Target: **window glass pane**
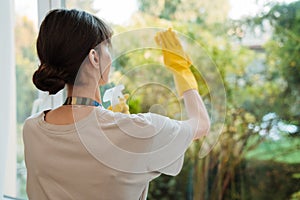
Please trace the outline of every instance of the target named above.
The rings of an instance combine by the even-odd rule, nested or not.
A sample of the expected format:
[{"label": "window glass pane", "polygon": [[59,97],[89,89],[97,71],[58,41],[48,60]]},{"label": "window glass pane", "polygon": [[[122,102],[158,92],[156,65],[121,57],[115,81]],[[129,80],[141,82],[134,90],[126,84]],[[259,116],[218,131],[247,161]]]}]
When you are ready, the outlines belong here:
[{"label": "window glass pane", "polygon": [[[211,151],[206,157],[199,159],[201,143],[194,143],[187,153],[182,172],[176,177],[161,176],[150,183],[148,199],[295,199],[299,199],[300,157],[299,158],[300,130],[299,112],[300,108],[299,75],[300,71],[299,48],[299,14],[300,2],[293,0],[263,1],[246,0],[242,1],[234,0],[215,0],[211,1],[189,0],[159,0],[155,1],[137,0],[128,1],[118,0],[96,0],[92,1],[66,0],[66,8],[79,8],[95,14],[111,24],[117,36],[125,32],[147,27],[159,27],[166,28],[171,25],[177,30],[194,41],[195,46],[189,46],[191,55],[196,54],[208,55],[214,62],[226,87],[226,99],[221,100],[220,104],[226,104],[226,119],[222,133],[216,140]],[[127,76],[131,81],[126,82],[125,88],[134,88],[136,77],[128,75],[130,70],[137,66],[141,67],[142,60],[153,58],[154,52],[140,49],[131,54],[116,58],[112,77]],[[148,111],[143,109],[148,108],[159,101],[159,90],[152,87],[149,93],[143,91],[136,102],[130,102],[131,106],[136,111]],[[122,48],[126,43],[133,46],[146,40],[138,35],[133,35],[112,48]],[[210,66],[204,55],[200,60],[200,66],[205,66],[197,80],[201,81],[201,75],[208,77],[207,81],[215,79],[209,73]],[[218,114],[218,108],[209,107],[212,96],[208,95],[203,97],[209,108],[214,109]],[[202,81],[200,85],[200,90],[214,92],[214,88],[206,88],[206,82]],[[203,52],[192,48],[198,45],[205,50]],[[149,77],[155,80],[154,73],[145,73]],[[160,72],[159,77],[165,79],[164,75]],[[141,68],[140,74],[146,71]],[[212,120],[212,126],[217,125]]]},{"label": "window glass pane", "polygon": [[[159,0],[155,1],[135,0],[64,0],[66,8],[76,8],[90,12],[110,23],[116,33],[147,27],[161,27],[166,28],[171,25],[203,48],[205,53],[214,61],[226,88],[227,99],[220,103],[226,103],[227,113],[222,132],[217,143],[208,155],[200,159],[199,154],[202,142],[194,143],[186,154],[186,158],[183,169],[177,177],[161,176],[150,183],[148,199],[299,199],[300,162],[299,151],[300,138],[299,109],[299,65],[299,19],[299,1],[283,1],[286,5],[272,8],[277,11],[265,16],[265,20],[274,20],[271,25],[263,21],[259,22],[263,30],[246,23],[238,21],[243,15],[258,16],[252,22],[258,23],[260,9],[266,13],[273,6],[274,0],[266,6],[257,1],[218,0],[210,1],[188,0]],[[15,0],[16,12],[15,18],[16,40],[17,118],[16,124],[17,128],[17,159],[16,185],[8,185],[16,191],[16,195],[8,190],[7,195],[26,198],[26,171],[24,163],[22,132],[23,121],[31,114],[32,105],[37,96],[37,91],[31,81],[31,77],[38,63],[35,48],[37,32],[37,13],[36,0],[25,1]],[[155,52],[142,49],[114,60],[114,68],[111,73],[112,81],[124,75],[144,60],[154,61]],[[129,101],[131,112],[147,112],[151,106],[159,101],[165,102],[165,90],[152,87],[135,93],[139,98],[134,98]],[[119,46],[142,42],[144,38],[139,38],[132,35],[118,44]],[[162,73],[149,72],[146,77],[164,79],[173,83],[173,79]],[[134,76],[130,76],[125,88],[135,88]],[[209,91],[199,73],[197,79],[202,82],[201,89]],[[207,95],[202,97],[209,108],[211,95]],[[204,58],[200,63],[208,67],[207,62]],[[168,104],[169,109],[174,111],[176,107]],[[190,48],[190,53],[200,53]],[[101,87],[102,92],[110,86]],[[140,71],[133,75],[144,74]],[[199,72],[206,74],[205,70]]]}]

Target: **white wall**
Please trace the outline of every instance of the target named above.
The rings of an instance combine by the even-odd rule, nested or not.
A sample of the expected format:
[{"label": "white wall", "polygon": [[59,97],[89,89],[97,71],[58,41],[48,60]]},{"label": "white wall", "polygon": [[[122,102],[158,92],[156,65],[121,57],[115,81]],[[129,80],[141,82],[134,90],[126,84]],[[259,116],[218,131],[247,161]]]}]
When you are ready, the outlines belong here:
[{"label": "white wall", "polygon": [[[8,184],[13,184],[8,188],[12,189],[9,192],[15,193],[15,188],[16,179],[15,181],[16,169],[16,154],[15,150],[16,134],[16,110],[15,77],[15,69],[14,46],[14,0],[2,0],[0,3],[0,60],[0,198],[2,198],[4,191],[4,180],[5,174],[11,174],[11,176]],[[9,140],[12,145],[12,151],[7,149],[9,147],[8,142]],[[10,162],[6,162],[7,160],[7,154],[10,158]],[[8,170],[4,171],[6,166],[8,166]]]}]

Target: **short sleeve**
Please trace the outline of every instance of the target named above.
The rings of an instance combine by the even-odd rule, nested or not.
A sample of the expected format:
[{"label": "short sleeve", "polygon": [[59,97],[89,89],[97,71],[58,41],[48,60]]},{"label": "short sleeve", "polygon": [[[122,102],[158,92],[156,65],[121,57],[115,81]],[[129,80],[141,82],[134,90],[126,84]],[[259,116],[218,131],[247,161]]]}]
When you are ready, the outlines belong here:
[{"label": "short sleeve", "polygon": [[109,111],[101,115],[97,122],[90,121],[90,123],[99,124],[98,128],[94,126],[88,126],[86,130],[79,131],[79,136],[83,144],[90,153],[97,159],[104,164],[119,171],[134,173],[140,173],[157,172],[174,176],[178,174],[183,166],[184,154],[189,146],[193,139],[193,134],[192,129],[186,121],[177,121],[164,116],[158,115],[153,113],[135,114],[128,115],[119,113],[113,113]]},{"label": "short sleeve", "polygon": [[[184,155],[189,146],[193,139],[193,135],[192,129],[188,123],[184,121],[179,121],[175,120],[159,115],[153,114],[149,114],[153,118],[152,123],[156,128],[157,134],[153,138],[153,151],[158,151],[158,157],[153,158],[153,162],[148,164],[150,164],[149,168],[157,171],[164,174],[175,176],[181,171],[183,165],[184,159]],[[155,149],[159,146],[161,149]],[[154,145],[158,143],[159,145]]]},{"label": "short sleeve", "polygon": [[164,116],[152,113],[144,113],[140,114],[127,116],[126,115],[118,119],[117,123],[120,128],[124,132],[128,134],[133,138],[137,139],[144,140],[144,147],[145,154],[148,158],[146,162],[147,163],[146,170],[150,172],[155,171],[165,174],[174,176],[179,173],[183,165],[184,158],[184,154],[189,146],[193,139],[193,135],[192,130],[190,126],[186,121],[182,121],[174,120]]}]

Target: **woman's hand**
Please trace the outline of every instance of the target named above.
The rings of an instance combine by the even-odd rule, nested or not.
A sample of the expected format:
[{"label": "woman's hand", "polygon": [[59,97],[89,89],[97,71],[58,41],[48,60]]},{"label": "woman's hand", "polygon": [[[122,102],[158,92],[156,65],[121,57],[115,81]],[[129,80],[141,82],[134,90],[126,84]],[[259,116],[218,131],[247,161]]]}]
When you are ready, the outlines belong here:
[{"label": "woman's hand", "polygon": [[185,91],[192,89],[198,89],[198,85],[194,76],[190,69],[192,63],[189,57],[184,51],[182,46],[177,36],[173,30],[170,28],[165,31],[158,32],[154,38],[156,42],[162,49],[164,60],[165,65],[173,72],[176,86],[178,92],[181,97]]},{"label": "woman's hand", "polygon": [[164,61],[165,65],[171,69],[171,70],[179,73],[183,70],[189,69],[191,65],[191,61],[187,54],[185,53],[181,44],[175,32],[170,28],[166,31],[162,31],[157,33],[155,37],[155,40],[157,44],[161,47],[163,51]]}]

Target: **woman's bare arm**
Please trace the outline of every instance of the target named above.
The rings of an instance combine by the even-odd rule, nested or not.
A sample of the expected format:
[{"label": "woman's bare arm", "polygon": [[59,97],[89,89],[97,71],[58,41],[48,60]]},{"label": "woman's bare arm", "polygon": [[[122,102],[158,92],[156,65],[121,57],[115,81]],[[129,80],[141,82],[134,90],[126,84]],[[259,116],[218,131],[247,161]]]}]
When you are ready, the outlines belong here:
[{"label": "woman's bare arm", "polygon": [[188,119],[187,121],[191,126],[194,132],[194,139],[198,139],[203,136],[208,134],[210,127],[210,119],[205,106],[202,99],[197,90],[193,89],[184,92],[183,95],[186,110],[188,115]]}]

